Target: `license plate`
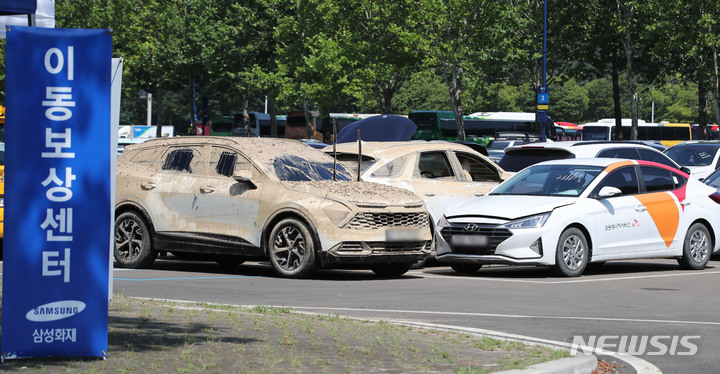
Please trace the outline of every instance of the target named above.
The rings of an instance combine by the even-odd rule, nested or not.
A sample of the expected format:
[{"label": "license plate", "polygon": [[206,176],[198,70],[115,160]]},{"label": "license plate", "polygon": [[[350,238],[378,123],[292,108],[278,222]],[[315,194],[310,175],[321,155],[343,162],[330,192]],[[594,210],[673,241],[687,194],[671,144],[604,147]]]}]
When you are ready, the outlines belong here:
[{"label": "license plate", "polygon": [[422,239],[421,233],[419,230],[411,229],[391,229],[386,231],[386,241],[418,241]]},{"label": "license plate", "polygon": [[452,235],[452,244],[460,246],[486,246],[489,244],[489,240],[487,236],[481,235]]}]

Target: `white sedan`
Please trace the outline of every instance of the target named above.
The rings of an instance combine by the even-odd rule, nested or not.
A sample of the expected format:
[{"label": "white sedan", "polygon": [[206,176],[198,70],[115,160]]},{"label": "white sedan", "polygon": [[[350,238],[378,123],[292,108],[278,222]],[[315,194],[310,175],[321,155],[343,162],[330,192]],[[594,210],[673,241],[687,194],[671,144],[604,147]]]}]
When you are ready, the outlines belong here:
[{"label": "white sedan", "polygon": [[484,264],[549,265],[558,276],[580,276],[589,262],[646,258],[676,258],[683,269],[701,269],[705,267],[712,253],[718,249],[717,230],[711,222],[720,222],[720,193],[677,169],[648,160],[598,159],[571,159],[543,162],[527,168],[503,183],[489,195],[449,208],[436,226],[437,260],[449,263],[452,268],[461,273],[474,273]]}]

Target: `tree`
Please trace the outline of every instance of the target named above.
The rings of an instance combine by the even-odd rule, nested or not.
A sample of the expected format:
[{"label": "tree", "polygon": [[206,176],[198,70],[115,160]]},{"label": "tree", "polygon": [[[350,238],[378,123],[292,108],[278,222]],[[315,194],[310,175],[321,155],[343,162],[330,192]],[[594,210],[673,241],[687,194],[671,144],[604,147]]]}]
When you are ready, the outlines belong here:
[{"label": "tree", "polygon": [[589,100],[587,90],[580,86],[573,78],[561,81],[556,80],[554,95],[555,99],[553,107],[553,119],[556,121],[567,121],[576,123],[582,120],[584,113],[588,110]]},{"label": "tree", "polygon": [[425,63],[442,77],[447,87],[455,118],[459,140],[464,141],[465,137],[463,118],[463,95],[470,76],[477,80],[482,80],[497,74],[502,71],[513,55],[506,52],[510,50],[508,43],[513,43],[507,36],[507,30],[512,30],[516,26],[511,7],[507,7],[505,2],[497,0],[485,0],[480,3],[466,0],[449,0],[430,4],[435,15],[436,19],[428,19],[425,38],[430,41],[430,52]]}]

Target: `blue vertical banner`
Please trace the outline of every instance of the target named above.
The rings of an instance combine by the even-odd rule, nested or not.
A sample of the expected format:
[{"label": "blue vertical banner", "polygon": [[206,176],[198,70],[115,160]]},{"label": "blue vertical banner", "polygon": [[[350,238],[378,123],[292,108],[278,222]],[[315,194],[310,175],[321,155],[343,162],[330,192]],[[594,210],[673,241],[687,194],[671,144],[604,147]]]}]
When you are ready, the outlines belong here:
[{"label": "blue vertical banner", "polygon": [[110,118],[111,92],[112,32],[107,30],[53,29],[12,26],[8,28],[6,54],[6,183],[4,257],[2,292],[2,359],[53,356],[100,357],[107,354],[109,264],[110,244],[113,209],[111,175],[113,168]]}]

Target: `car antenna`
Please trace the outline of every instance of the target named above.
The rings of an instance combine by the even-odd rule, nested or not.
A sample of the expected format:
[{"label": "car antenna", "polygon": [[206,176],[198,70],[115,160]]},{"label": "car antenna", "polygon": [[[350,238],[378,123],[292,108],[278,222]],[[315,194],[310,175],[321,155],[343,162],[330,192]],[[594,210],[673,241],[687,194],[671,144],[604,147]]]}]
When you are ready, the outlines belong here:
[{"label": "car antenna", "polygon": [[359,129],[357,130],[358,148],[358,170],[357,181],[360,182],[361,167],[362,157],[362,151],[361,134],[361,130]]},{"label": "car antenna", "polygon": [[336,177],[337,169],[336,167],[337,163],[337,153],[336,149],[337,139],[337,123],[335,118],[333,118],[332,120],[333,138],[332,136],[333,146],[333,181],[337,181]]}]

